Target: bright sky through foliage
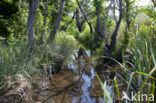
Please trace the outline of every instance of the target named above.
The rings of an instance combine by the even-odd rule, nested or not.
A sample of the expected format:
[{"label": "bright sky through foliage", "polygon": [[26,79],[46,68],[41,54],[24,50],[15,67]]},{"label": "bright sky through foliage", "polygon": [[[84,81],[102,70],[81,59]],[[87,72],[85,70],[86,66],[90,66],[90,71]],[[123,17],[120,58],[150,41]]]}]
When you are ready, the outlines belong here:
[{"label": "bright sky through foliage", "polygon": [[145,6],[150,4],[151,2],[151,0],[138,0],[138,3],[136,3],[140,6]]}]

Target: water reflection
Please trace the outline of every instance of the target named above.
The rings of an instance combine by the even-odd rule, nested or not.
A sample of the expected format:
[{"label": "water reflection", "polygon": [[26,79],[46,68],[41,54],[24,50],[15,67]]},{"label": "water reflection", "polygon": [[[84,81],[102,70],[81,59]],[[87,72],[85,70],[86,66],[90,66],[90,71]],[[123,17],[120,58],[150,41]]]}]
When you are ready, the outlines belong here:
[{"label": "water reflection", "polygon": [[[84,57],[82,56],[77,59],[78,58],[73,55],[73,57],[72,55],[73,61],[68,64],[68,68],[71,70],[66,70],[59,72],[61,73],[55,74],[54,73],[53,78],[51,82],[47,88],[52,88],[48,90],[47,90],[45,94],[45,97],[42,103],[105,103],[103,99],[103,91],[101,86],[97,78],[96,77],[93,64],[94,61],[90,62],[88,62],[88,59],[92,58],[89,56],[91,56],[89,51],[88,51],[86,52],[87,56]],[[110,94],[112,94],[112,90],[111,86],[107,85],[106,87]],[[43,95],[42,95],[37,98],[43,98]],[[103,80],[106,78],[102,78]],[[106,77],[107,75],[103,76]],[[76,53],[75,55],[77,55]],[[43,94],[42,92],[41,94]]]},{"label": "water reflection", "polygon": [[[94,69],[95,70],[93,66],[92,65],[88,67],[90,68],[85,68],[85,67],[87,64],[86,60],[84,59],[86,58],[80,57],[82,58],[78,58],[80,59],[79,63],[75,62],[71,62],[68,66],[68,68],[72,69],[75,72],[77,72],[81,70],[79,69],[83,67],[84,70],[81,71],[83,71],[82,74],[81,79],[80,79],[82,83],[78,84],[80,88],[77,88],[76,92],[79,92],[79,95],[72,95],[72,103],[104,103],[103,96],[103,92],[101,87],[99,83],[100,82],[95,82],[98,83],[99,87],[98,90],[95,89],[95,91],[98,91],[100,90],[101,96],[95,98],[95,96],[93,96],[94,92],[92,90],[93,88],[96,88],[97,84],[91,82],[96,81],[98,80],[96,79],[95,81],[95,73]],[[112,92],[111,87],[107,85],[106,87],[111,94]],[[90,56],[90,52],[87,51],[86,53],[88,56],[89,58]]]},{"label": "water reflection", "polygon": [[81,103],[85,102],[90,103],[94,103],[97,101],[95,99],[90,96],[90,90],[89,90],[91,87],[91,80],[92,78],[87,75],[83,74],[82,77],[83,84],[82,85],[82,92],[81,99]]}]

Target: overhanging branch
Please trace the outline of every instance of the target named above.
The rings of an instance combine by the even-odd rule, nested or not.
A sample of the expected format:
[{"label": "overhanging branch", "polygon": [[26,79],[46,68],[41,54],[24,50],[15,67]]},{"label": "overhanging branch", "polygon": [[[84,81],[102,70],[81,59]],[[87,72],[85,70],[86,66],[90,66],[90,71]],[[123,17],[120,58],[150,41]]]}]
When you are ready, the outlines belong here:
[{"label": "overhanging branch", "polygon": [[78,0],[77,1],[78,5],[82,13],[82,14],[87,22],[90,28],[90,32],[93,33],[92,25],[91,24],[88,20],[84,12],[83,11],[81,6]]}]

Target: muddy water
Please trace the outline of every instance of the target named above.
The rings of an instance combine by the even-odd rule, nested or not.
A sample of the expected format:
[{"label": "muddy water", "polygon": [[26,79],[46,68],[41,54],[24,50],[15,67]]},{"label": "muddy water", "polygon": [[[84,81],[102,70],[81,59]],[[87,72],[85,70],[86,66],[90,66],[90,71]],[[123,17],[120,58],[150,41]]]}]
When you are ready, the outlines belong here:
[{"label": "muddy water", "polygon": [[[64,69],[60,72],[57,74],[52,75],[52,77],[50,80],[47,78],[44,79],[46,80],[41,80],[40,86],[41,90],[40,90],[35,98],[38,102],[39,103],[105,103],[104,99],[103,98],[103,91],[101,86],[96,76],[94,69],[94,61],[90,61],[91,59],[91,57],[87,56],[86,57],[82,57],[76,60],[74,56],[72,62],[68,64],[68,69]],[[106,86],[106,87],[110,94],[114,95],[112,89],[113,88],[109,85]],[[109,75],[106,75],[109,73],[105,73],[101,78],[103,80],[109,79]]]}]

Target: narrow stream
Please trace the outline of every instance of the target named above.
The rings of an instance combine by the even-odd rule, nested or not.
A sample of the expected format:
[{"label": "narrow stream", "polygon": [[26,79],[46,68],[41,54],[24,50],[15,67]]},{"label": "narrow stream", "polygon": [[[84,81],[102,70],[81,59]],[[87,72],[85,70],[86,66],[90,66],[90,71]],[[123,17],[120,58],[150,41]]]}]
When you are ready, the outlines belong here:
[{"label": "narrow stream", "polygon": [[[38,97],[42,103],[105,103],[104,99],[103,98],[103,89],[100,84],[97,78],[94,70],[95,70],[94,66],[93,65],[88,63],[88,60],[91,58],[89,53],[88,51],[88,56],[79,58],[80,59],[76,60],[76,57],[73,56],[73,61],[68,64],[68,68],[70,69],[61,70],[61,72],[57,74],[53,75],[53,78],[51,82],[50,80],[47,88],[51,88],[52,89],[48,89],[43,92],[41,92],[39,97]],[[110,93],[110,94],[114,93],[112,91],[112,87],[108,85],[107,84],[106,88]],[[107,75],[104,76],[107,77]],[[44,82],[43,84],[45,84]]]},{"label": "narrow stream", "polygon": [[[94,96],[93,95],[92,89],[96,87],[97,85],[97,81],[100,88],[97,88],[99,89],[95,91],[100,91],[101,93],[103,92],[101,87],[99,85],[99,83],[96,77],[95,70],[94,72],[95,68],[91,65],[88,66],[90,67],[85,67],[88,65],[86,60],[85,59],[86,57],[88,58],[92,58],[90,57],[91,55],[90,51],[86,51],[86,56],[81,58],[80,59],[79,63],[75,62],[77,63],[73,62],[69,63],[68,68],[73,69],[71,70],[77,73],[78,72],[82,73],[82,75],[80,81],[81,82],[82,82],[81,86],[79,86],[77,87],[81,87],[76,90],[77,92],[81,92],[81,95],[77,95],[73,96],[72,103],[99,103],[97,102],[101,103],[105,103],[104,99],[103,101],[103,96],[96,97]],[[111,95],[112,94],[112,90],[111,86],[107,85],[106,87],[108,91],[109,91]],[[75,60],[75,57],[73,56],[72,58]],[[93,83],[93,81],[96,81],[96,83]],[[75,55],[76,57],[77,55],[77,54]],[[82,69],[84,70],[81,70]]]}]

